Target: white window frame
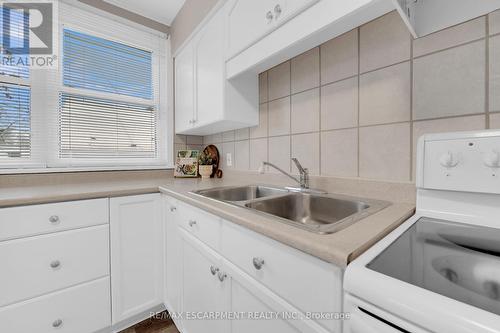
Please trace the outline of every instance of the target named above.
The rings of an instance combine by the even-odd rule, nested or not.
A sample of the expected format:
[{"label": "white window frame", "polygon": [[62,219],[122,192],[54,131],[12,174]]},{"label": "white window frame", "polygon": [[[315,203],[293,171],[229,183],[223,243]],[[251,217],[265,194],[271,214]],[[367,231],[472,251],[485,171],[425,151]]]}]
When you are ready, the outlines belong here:
[{"label": "white window frame", "polygon": [[[170,40],[160,33],[106,13],[93,10],[88,10],[81,5],[62,1],[59,6],[60,13],[58,33],[60,54],[58,70],[31,70],[29,79],[6,78],[2,77],[2,81],[23,81],[22,85],[27,85],[28,80],[31,88],[31,159],[27,161],[22,159],[8,160],[0,162],[0,174],[58,172],[113,170],[160,169],[171,169],[173,164],[173,104],[171,100],[171,65]],[[153,105],[156,111],[157,158],[95,159],[59,158],[59,96],[61,92],[140,104]],[[141,98],[64,86],[63,81],[63,65],[62,67],[64,29],[69,29],[117,42],[151,52],[153,60],[153,89],[154,97],[153,101]],[[125,34],[114,31],[110,34],[95,27],[100,25],[90,23],[80,24],[74,16],[81,14],[98,20],[107,20],[108,25],[126,25],[128,29],[138,31],[134,38],[130,38]],[[76,15],[65,15],[61,14],[61,8],[66,8]],[[151,40],[158,44],[156,49],[152,47]],[[137,42],[143,40],[147,41],[145,43]]]}]

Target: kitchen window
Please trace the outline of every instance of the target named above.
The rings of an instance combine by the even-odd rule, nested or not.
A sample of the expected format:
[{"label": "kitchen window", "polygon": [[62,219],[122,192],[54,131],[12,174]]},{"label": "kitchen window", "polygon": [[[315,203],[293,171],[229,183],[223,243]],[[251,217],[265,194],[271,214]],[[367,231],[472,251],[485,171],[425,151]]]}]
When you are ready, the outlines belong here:
[{"label": "kitchen window", "polygon": [[112,17],[108,14],[87,10],[78,5],[61,2],[59,6],[59,69],[3,68],[0,64],[0,168],[21,172],[25,169],[42,170],[79,170],[164,168],[169,165],[170,149],[169,136],[172,126],[167,119],[166,82],[168,43],[164,35]]}]

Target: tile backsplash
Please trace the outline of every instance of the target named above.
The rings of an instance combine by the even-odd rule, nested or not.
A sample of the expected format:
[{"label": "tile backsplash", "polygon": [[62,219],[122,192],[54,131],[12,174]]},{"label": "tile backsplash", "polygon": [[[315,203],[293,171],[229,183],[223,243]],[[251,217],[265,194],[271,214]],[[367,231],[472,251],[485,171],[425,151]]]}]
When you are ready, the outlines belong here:
[{"label": "tile backsplash", "polygon": [[296,156],[313,175],[360,178],[403,182],[414,181],[417,138],[425,133],[500,128],[500,10],[491,14],[413,41],[397,12],[390,13],[308,51],[259,75],[260,103],[260,119],[259,126],[202,137],[176,136],[176,149],[188,147],[198,149],[208,144],[216,144],[223,155],[223,163],[228,152],[232,154],[232,166],[222,165],[226,169],[257,171],[261,161],[269,161],[288,171],[297,172],[289,159]]}]

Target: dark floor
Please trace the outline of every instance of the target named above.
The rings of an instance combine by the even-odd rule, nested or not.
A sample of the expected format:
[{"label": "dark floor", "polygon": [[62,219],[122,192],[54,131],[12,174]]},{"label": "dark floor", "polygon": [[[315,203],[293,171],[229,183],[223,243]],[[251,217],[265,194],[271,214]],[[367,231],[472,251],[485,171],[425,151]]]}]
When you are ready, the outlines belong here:
[{"label": "dark floor", "polygon": [[158,316],[158,318],[153,318],[147,319],[125,330],[119,333],[179,333],[177,329],[173,323],[168,317],[165,312]]}]

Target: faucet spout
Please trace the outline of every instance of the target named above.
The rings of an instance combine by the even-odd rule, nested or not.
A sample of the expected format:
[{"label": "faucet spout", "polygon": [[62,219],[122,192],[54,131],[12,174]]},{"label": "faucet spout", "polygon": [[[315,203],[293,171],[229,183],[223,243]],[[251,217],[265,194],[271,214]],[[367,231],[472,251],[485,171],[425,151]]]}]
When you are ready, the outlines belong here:
[{"label": "faucet spout", "polygon": [[283,170],[275,165],[269,162],[262,162],[261,166],[259,168],[259,172],[264,174],[265,170],[265,166],[267,165],[277,170],[288,177],[292,179],[300,185],[301,189],[309,189],[309,175],[308,170],[307,168],[303,168],[299,162],[296,158],[292,158],[292,160],[295,164],[296,165],[298,170],[299,170],[300,176],[301,177],[297,178],[291,175],[287,172]]}]

